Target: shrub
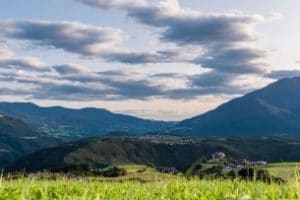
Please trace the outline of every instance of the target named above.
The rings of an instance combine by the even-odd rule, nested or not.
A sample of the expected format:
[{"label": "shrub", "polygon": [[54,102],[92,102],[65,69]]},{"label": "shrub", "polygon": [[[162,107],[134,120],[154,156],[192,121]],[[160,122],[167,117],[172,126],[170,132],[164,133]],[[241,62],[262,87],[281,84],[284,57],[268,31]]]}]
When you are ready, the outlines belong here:
[{"label": "shrub", "polygon": [[112,167],[111,167],[101,171],[100,174],[101,175],[105,177],[116,177],[123,176],[127,175],[127,170],[125,168],[121,168],[114,166]]},{"label": "shrub", "polygon": [[90,172],[91,170],[89,166],[85,164],[77,164],[79,165],[73,164],[69,164],[71,165],[66,165],[66,166],[61,168],[51,169],[50,172],[54,172],[59,173],[57,172],[70,173],[75,173],[73,172],[83,173]]},{"label": "shrub", "polygon": [[146,168],[142,168],[142,169],[137,170],[137,173],[142,173],[146,171]]},{"label": "shrub", "polygon": [[238,173],[238,176],[243,179],[248,180],[254,180],[255,178],[255,172],[254,168],[243,168],[245,169],[241,169]]},{"label": "shrub", "polygon": [[234,170],[230,170],[232,171],[228,172],[227,176],[229,176],[227,177],[233,180],[237,178],[238,178],[238,172]]},{"label": "shrub", "polygon": [[262,169],[255,170],[254,168],[248,168],[244,169],[241,169],[238,174],[240,178],[247,180],[254,180],[261,181],[267,183],[272,183],[270,182],[279,183],[284,183],[285,181],[279,177],[272,176],[269,172],[268,170]]}]

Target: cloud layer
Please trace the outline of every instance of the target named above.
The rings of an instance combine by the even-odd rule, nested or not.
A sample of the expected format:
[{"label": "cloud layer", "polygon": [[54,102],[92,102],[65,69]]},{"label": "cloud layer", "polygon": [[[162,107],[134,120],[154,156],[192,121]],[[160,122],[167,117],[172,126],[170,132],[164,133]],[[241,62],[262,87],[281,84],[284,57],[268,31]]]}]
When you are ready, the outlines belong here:
[{"label": "cloud layer", "polygon": [[271,16],[266,17],[258,14],[248,15],[236,12],[222,13],[203,13],[189,9],[183,8],[177,0],[167,0],[156,2],[152,2],[143,0],[129,1],[135,6],[128,6],[127,1],[81,0],[76,1],[95,8],[104,9],[116,9],[126,13],[126,15],[141,24],[153,27],[159,29],[159,38],[161,42],[170,43],[183,47],[187,45],[196,47],[203,50],[198,51],[198,56],[190,57],[187,59],[178,59],[178,57],[183,51],[178,51],[176,56],[172,57],[167,54],[159,53],[151,55],[139,54],[118,54],[108,57],[108,61],[116,61],[133,64],[136,63],[155,63],[164,62],[169,58],[173,61],[181,61],[195,64],[205,68],[213,69],[215,72],[212,74],[223,73],[232,74],[232,78],[238,74],[263,74],[266,72],[267,64],[265,60],[268,52],[251,46],[250,44],[259,40],[263,36],[259,32],[255,31],[256,24],[268,21]]},{"label": "cloud layer", "polygon": [[[24,62],[11,52],[2,50],[0,54],[0,63],[8,67],[2,69],[0,76],[0,82],[15,85],[15,88],[20,88],[20,92],[16,89],[6,94],[25,95],[29,98],[36,99],[51,100],[80,101],[103,100],[126,100],[130,99],[143,100],[148,100],[152,98],[181,99],[192,99],[201,95],[214,94],[237,94],[241,92],[241,89],[229,84],[230,80],[227,77],[214,72],[215,71],[197,75],[173,74],[166,73],[164,74],[145,74],[124,70],[95,72],[88,70],[89,67],[73,64],[52,65],[44,64]],[[183,82],[181,86],[173,85],[177,82]],[[32,57],[32,60],[39,60]],[[37,71],[36,66],[40,67]]]}]

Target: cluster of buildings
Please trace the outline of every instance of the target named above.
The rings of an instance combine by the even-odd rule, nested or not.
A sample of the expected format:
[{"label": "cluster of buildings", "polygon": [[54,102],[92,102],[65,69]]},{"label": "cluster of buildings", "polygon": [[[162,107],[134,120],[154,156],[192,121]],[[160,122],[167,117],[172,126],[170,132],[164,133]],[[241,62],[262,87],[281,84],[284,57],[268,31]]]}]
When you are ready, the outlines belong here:
[{"label": "cluster of buildings", "polygon": [[[229,169],[241,169],[245,168],[250,167],[261,165],[265,165],[269,164],[265,161],[249,161],[245,159],[240,159],[242,160],[238,160],[228,161],[224,162],[224,168]],[[222,161],[226,158],[226,154],[222,152],[214,152],[211,157],[211,161],[216,162]]]}]

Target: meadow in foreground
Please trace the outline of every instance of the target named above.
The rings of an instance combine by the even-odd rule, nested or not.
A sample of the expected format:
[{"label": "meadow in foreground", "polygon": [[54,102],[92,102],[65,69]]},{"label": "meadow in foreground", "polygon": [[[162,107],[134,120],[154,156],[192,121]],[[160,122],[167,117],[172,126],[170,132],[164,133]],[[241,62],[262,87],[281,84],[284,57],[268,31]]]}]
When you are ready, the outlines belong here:
[{"label": "meadow in foreground", "polygon": [[136,181],[114,182],[102,182],[82,180],[70,180],[64,179],[44,181],[45,180],[23,179],[8,181],[2,180],[0,190],[0,200],[10,200],[27,199],[33,200],[44,199],[71,200],[113,199],[126,199],[131,200],[135,199],[148,200],[158,199],[165,200],[169,199],[179,200],[183,199],[192,200],[242,200],[258,199],[259,200],[277,200],[281,199],[292,200],[300,199],[300,182],[293,180],[281,185],[277,184],[266,184],[259,182],[231,181],[227,180],[199,180],[195,179],[191,180],[182,178],[178,179],[145,183],[141,183]]}]

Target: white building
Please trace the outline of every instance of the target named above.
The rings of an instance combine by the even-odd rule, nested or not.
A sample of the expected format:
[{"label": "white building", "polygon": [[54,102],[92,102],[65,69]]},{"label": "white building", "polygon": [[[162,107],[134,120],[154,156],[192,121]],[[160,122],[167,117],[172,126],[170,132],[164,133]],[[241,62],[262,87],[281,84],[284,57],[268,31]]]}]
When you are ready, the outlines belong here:
[{"label": "white building", "polygon": [[221,152],[216,152],[212,154],[212,160],[220,160],[225,158],[226,157],[225,153]]}]

